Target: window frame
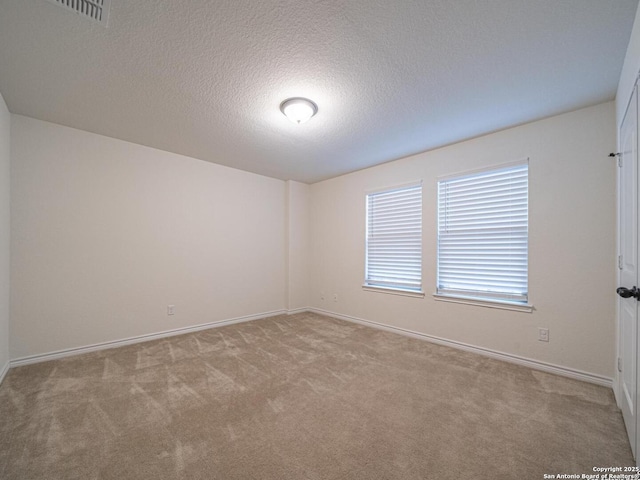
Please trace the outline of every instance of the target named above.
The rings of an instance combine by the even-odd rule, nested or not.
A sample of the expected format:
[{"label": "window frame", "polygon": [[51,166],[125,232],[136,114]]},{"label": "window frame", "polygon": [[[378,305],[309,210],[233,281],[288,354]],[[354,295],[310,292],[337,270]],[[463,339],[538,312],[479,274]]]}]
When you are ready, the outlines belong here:
[{"label": "window frame", "polygon": [[[365,192],[365,226],[364,281],[362,287],[364,291],[391,294],[410,297],[424,298],[424,276],[423,274],[424,266],[424,187],[422,179],[412,182],[389,186]],[[420,258],[419,262],[420,268],[420,281],[419,288],[414,289],[397,286],[379,284],[372,282],[369,276],[369,266],[370,212],[370,196],[415,188],[420,187],[420,249]]]},{"label": "window frame", "polygon": [[[529,176],[530,170],[528,157],[517,161],[490,166],[478,169],[470,170],[439,177],[437,181],[436,196],[436,290],[433,296],[435,300],[509,310],[531,312],[535,309],[530,302],[529,268],[530,264],[529,259],[530,218],[529,211],[530,197]],[[440,271],[441,267],[440,250],[440,184],[449,180],[459,179],[514,167],[522,167],[527,166],[527,229],[526,236],[527,240],[526,283],[527,288],[525,301],[496,298],[489,296],[483,296],[479,289],[475,295],[472,291],[467,295],[450,290],[445,292],[441,291],[440,282]]]}]

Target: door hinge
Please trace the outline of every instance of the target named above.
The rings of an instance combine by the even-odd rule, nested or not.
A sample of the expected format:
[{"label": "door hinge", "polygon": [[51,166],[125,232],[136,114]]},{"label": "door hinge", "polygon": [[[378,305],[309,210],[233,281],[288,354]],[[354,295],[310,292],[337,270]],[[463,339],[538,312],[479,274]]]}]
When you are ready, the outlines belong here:
[{"label": "door hinge", "polygon": [[617,360],[617,366],[618,372],[622,372],[622,362],[620,357],[618,357]]},{"label": "door hinge", "polygon": [[621,271],[623,267],[621,266],[623,265],[622,262],[622,255],[619,255],[618,258],[618,267]]},{"label": "door hinge", "polygon": [[618,152],[619,153],[615,153],[613,152],[609,154],[609,157],[617,157],[617,162],[619,167],[623,166],[622,165],[622,154]]}]

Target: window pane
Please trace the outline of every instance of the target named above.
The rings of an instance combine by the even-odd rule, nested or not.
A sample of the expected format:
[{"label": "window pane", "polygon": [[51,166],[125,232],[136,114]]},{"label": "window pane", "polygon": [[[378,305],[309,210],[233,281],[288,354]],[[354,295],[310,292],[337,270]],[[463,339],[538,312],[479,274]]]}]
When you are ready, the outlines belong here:
[{"label": "window pane", "polygon": [[437,293],[459,296],[512,301],[526,303],[528,299],[528,163],[448,179],[438,182],[438,260]]},{"label": "window pane", "polygon": [[413,291],[421,291],[422,251],[422,185],[418,185],[388,190],[367,195],[366,271],[365,285],[370,286],[385,287]]}]

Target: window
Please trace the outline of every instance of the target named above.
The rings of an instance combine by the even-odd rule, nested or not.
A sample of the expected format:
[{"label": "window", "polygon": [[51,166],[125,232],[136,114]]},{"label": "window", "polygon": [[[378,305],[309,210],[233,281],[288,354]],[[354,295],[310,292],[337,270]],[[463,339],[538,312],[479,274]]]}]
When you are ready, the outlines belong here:
[{"label": "window", "polygon": [[383,288],[422,295],[422,183],[368,194],[366,200],[366,260],[365,287]]},{"label": "window", "polygon": [[528,164],[526,163],[444,179],[438,182],[438,249],[437,294],[451,296],[494,301],[526,304],[528,300]]}]

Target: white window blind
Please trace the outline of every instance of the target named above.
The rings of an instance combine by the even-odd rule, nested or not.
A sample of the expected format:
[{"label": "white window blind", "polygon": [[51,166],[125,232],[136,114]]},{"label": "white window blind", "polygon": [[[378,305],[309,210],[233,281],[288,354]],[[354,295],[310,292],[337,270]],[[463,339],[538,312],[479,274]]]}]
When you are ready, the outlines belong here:
[{"label": "white window blind", "polygon": [[420,292],[422,287],[422,184],[412,185],[369,194],[367,196],[366,271],[365,286],[388,288]]},{"label": "white window blind", "polygon": [[441,294],[484,299],[525,303],[528,301],[528,164],[521,164],[443,180],[438,183],[438,258],[437,293]]}]

